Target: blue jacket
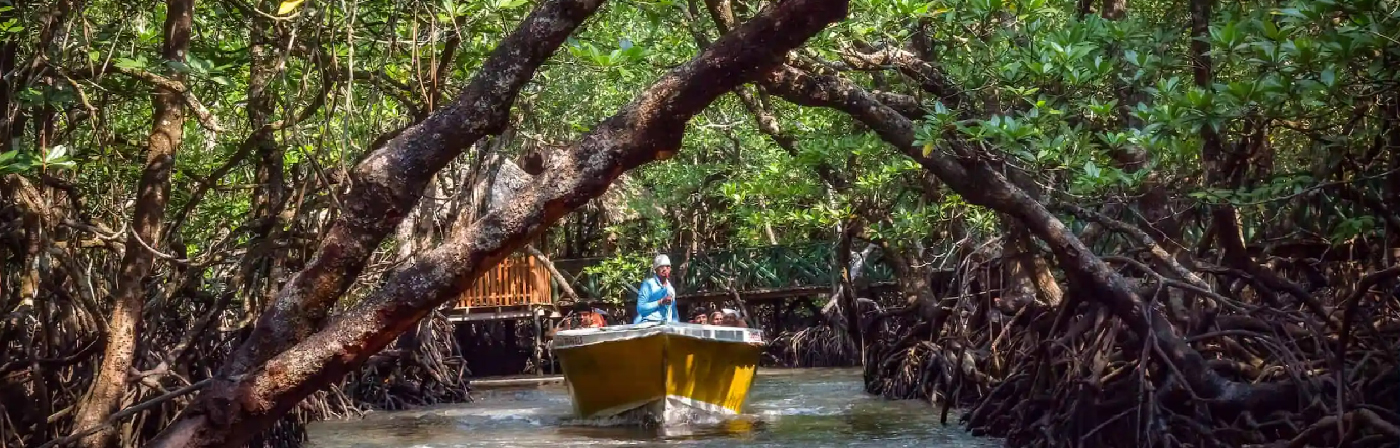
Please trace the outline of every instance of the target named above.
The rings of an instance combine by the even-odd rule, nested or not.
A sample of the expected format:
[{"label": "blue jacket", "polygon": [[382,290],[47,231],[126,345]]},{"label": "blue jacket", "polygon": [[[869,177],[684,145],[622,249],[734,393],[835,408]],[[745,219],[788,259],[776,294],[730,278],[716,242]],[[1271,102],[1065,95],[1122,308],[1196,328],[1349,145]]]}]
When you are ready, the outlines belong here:
[{"label": "blue jacket", "polygon": [[[675,300],[675,291],[672,284],[662,285],[657,277],[653,275],[642,282],[638,289],[637,306],[637,316],[634,320],[634,324],[646,321],[662,321],[679,322]],[[672,303],[663,305],[660,301],[669,294],[673,299]]]}]

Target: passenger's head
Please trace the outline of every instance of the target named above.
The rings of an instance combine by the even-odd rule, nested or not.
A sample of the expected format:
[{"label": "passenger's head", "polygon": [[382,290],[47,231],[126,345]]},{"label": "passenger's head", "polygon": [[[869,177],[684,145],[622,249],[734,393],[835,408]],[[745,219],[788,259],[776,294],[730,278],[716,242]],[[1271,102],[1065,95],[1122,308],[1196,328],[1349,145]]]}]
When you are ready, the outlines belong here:
[{"label": "passenger's head", "polygon": [[720,311],[714,311],[709,317],[709,323],[712,325],[726,325],[725,315]]},{"label": "passenger's head", "polygon": [[581,301],[577,301],[571,307],[573,312],[582,314],[592,312],[592,307],[586,303]]},{"label": "passenger's head", "polygon": [[726,308],[720,311],[722,314],[726,325],[736,325],[739,319],[739,313],[735,310]]},{"label": "passenger's head", "polygon": [[703,324],[708,324],[708,315],[703,312],[701,312],[694,315],[691,320],[692,323]]},{"label": "passenger's head", "polygon": [[653,271],[658,277],[665,278],[669,277],[671,266],[669,258],[666,254],[660,254],[655,257],[653,264]]}]

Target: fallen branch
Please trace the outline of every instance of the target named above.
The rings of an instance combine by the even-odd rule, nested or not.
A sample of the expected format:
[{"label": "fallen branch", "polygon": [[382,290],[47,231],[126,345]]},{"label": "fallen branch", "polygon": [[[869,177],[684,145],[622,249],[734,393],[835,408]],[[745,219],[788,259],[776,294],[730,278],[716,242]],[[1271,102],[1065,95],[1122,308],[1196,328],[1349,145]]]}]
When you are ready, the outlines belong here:
[{"label": "fallen branch", "polygon": [[579,297],[573,288],[569,279],[560,273],[549,258],[531,244],[527,244],[524,249],[542,263],[560,287],[565,297],[571,299],[578,299]]}]

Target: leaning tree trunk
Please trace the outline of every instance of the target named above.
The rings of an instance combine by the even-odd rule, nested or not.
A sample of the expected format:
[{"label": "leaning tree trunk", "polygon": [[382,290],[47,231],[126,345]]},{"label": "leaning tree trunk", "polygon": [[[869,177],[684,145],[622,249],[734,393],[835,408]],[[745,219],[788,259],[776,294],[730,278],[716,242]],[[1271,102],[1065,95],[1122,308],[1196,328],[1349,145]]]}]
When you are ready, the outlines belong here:
[{"label": "leaning tree trunk", "polygon": [[532,245],[525,245],[526,251],[545,267],[560,288],[562,295],[566,298],[573,300],[579,300],[580,298],[574,289],[569,279],[558,270],[549,257]]},{"label": "leaning tree trunk", "polygon": [[948,135],[939,149],[926,153],[915,142],[914,123],[877,99],[874,95],[846,79],[830,74],[817,75],[786,64],[763,79],[763,84],[786,99],[800,105],[836,108],[847,113],[868,126],[882,138],[938,177],[970,202],[1006,214],[1023,223],[1031,233],[1046,242],[1077,293],[1103,304],[1143,341],[1155,338],[1167,363],[1173,365],[1181,378],[1202,398],[1212,399],[1211,406],[1241,409],[1260,409],[1296,406],[1296,389],[1289,383],[1245,383],[1226,379],[1208,367],[1205,358],[1177,334],[1161,314],[1154,312],[1126,283],[1122,277],[1107,266],[1044,206],[1013,184],[969,143],[952,134]]},{"label": "leaning tree trunk", "polygon": [[[716,42],[693,60],[664,75],[617,114],[603,121],[575,144],[550,154],[541,175],[506,205],[457,230],[438,246],[393,269],[384,285],[319,332],[299,337],[326,317],[320,301],[337,297],[297,297],[297,286],[289,286],[278,301],[289,300],[288,308],[270,310],[265,316],[281,314],[285,319],[261,319],[255,336],[239,352],[267,354],[267,362],[243,366],[245,374],[219,377],[150,444],[154,447],[239,446],[269,426],[307,396],[359,366],[434,309],[468,289],[474,280],[568,213],[600,195],[621,173],[652,161],[668,159],[678,152],[688,121],[724,93],[774,68],[784,55],[847,13],[845,0],[790,0],[771,4],[762,13]],[[363,162],[358,174],[394,189],[355,199],[374,202],[346,204],[347,222],[363,223],[395,220],[364,212],[411,206],[423,183],[414,187],[403,180],[430,177],[465,148],[462,129],[476,124],[466,113],[474,108],[503,109],[473,90],[509,87],[518,90],[531,73],[601,2],[586,0],[556,0],[543,3],[491,56],[460,101],[411,128]],[[350,241],[376,241],[384,235],[374,226],[358,232],[342,230]],[[317,277],[314,266],[298,275],[303,282]],[[334,285],[314,289],[319,293],[334,292]],[[514,94],[491,97],[504,102]]]},{"label": "leaning tree trunk", "polygon": [[[104,354],[94,382],[85,400],[80,403],[75,420],[75,433],[104,424],[120,405],[125,394],[127,372],[133,365],[145,295],[142,282],[152,269],[154,258],[153,248],[160,240],[164,210],[168,201],[171,174],[183,135],[185,104],[180,92],[156,86],[153,98],[153,126],[148,142],[147,157],[138,186],[137,199],[120,269]],[[184,62],[189,47],[193,7],[193,0],[168,0],[164,31],[163,58],[169,61]],[[80,447],[101,448],[115,445],[116,431],[108,428],[80,440]],[[177,72],[170,75],[179,81],[184,77]]]},{"label": "leaning tree trunk", "polygon": [[417,203],[432,176],[484,136],[502,133],[507,125],[508,113],[519,91],[541,65],[579,24],[597,9],[602,0],[565,0],[544,3],[518,26],[490,56],[455,101],[399,133],[360,162],[353,171],[350,191],[341,197],[344,209],[324,238],[313,260],[278,292],[259,319],[247,340],[233,354],[217,375],[224,378],[245,374],[325,326],[332,305],[346,292],[364,268],[375,249],[398,226]]}]

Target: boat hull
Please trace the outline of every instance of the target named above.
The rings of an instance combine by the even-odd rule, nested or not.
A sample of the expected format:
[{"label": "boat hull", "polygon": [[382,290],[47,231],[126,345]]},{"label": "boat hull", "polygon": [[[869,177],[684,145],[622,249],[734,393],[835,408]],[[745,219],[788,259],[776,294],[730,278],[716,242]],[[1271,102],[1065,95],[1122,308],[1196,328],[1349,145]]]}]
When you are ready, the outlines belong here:
[{"label": "boat hull", "polygon": [[655,324],[645,324],[560,332],[555,341],[555,352],[562,365],[575,413],[583,419],[617,418],[625,422],[661,424],[684,423],[740,413],[754,379],[761,352],[761,332],[756,330],[673,323]]}]

